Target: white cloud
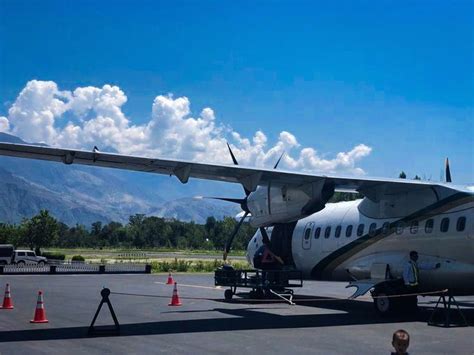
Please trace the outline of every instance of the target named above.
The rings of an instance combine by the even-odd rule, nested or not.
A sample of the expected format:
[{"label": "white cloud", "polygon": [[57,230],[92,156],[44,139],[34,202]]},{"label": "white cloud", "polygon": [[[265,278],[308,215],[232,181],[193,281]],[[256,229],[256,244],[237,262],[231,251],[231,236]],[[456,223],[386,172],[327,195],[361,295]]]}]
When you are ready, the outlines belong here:
[{"label": "white cloud", "polygon": [[8,117],[0,117],[0,131],[9,131],[30,142],[44,142],[51,145],[90,149],[95,145],[99,147],[116,150],[120,153],[185,159],[206,162],[231,163],[226,144],[228,140],[240,164],[249,166],[272,167],[283,152],[286,152],[279,168],[326,173],[364,174],[363,170],[356,166],[357,162],[370,154],[371,148],[363,144],[358,145],[347,152],[341,152],[331,159],[325,159],[313,148],[301,147],[296,137],[288,131],[282,131],[273,145],[269,144],[269,140],[263,131],[257,131],[252,138],[242,137],[238,132],[217,122],[214,111],[210,108],[204,108],[196,118],[191,115],[190,100],[186,97],[174,98],[171,94],[157,96],[152,105],[152,113],[150,121],[141,125],[133,125],[123,112],[121,107],[128,101],[125,93],[117,86],[105,85],[101,88],[93,87],[79,87],[72,91],[60,91],[55,82],[31,80],[23,89],[9,110]]},{"label": "white cloud", "polygon": [[9,121],[6,117],[0,116],[0,132],[8,132],[9,130]]}]

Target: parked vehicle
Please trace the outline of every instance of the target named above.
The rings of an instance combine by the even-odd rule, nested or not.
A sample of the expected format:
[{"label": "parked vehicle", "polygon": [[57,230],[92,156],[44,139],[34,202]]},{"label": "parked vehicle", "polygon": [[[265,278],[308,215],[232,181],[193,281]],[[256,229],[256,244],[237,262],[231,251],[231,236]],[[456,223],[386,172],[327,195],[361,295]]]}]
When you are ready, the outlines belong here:
[{"label": "parked vehicle", "polygon": [[32,264],[36,264],[43,265],[47,263],[47,258],[41,256],[37,256],[35,252],[30,250],[15,250],[12,257],[12,263],[16,263],[18,265]]},{"label": "parked vehicle", "polygon": [[41,256],[37,256],[35,252],[30,250],[14,250],[13,245],[7,244],[2,244],[0,247],[0,265],[12,264],[16,264],[20,266],[27,264],[36,264],[43,265],[47,263],[47,258]]},{"label": "parked vehicle", "polygon": [[14,249],[13,245],[9,244],[0,244],[0,265],[3,265],[10,264],[12,260],[13,252],[14,254]]}]

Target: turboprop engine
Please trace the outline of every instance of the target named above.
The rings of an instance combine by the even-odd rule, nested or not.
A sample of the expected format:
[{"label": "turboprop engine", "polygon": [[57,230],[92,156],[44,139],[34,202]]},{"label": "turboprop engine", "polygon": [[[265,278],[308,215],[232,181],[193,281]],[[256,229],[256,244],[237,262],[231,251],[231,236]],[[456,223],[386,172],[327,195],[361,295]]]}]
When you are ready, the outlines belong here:
[{"label": "turboprop engine", "polygon": [[256,191],[249,194],[246,201],[246,206],[251,215],[250,224],[255,227],[262,227],[271,225],[275,223],[285,223],[294,221],[319,211],[323,209],[328,201],[334,193],[334,182],[322,179],[320,181],[300,186],[289,186],[285,184],[272,183],[267,186],[260,186]]},{"label": "turboprop engine", "polygon": [[[226,260],[233,240],[248,215],[251,214],[250,223],[252,226],[261,228],[278,223],[285,223],[294,221],[319,211],[323,209],[328,200],[333,196],[335,189],[335,185],[333,181],[322,178],[318,181],[297,186],[273,182],[259,186],[253,192],[254,187],[248,187],[243,183],[245,194],[245,198],[236,199],[232,198],[214,197],[217,199],[240,204],[243,214],[226,243],[224,249],[223,259]],[[227,145],[234,165],[239,165],[228,143]],[[283,156],[282,154],[273,168],[276,169]]]}]

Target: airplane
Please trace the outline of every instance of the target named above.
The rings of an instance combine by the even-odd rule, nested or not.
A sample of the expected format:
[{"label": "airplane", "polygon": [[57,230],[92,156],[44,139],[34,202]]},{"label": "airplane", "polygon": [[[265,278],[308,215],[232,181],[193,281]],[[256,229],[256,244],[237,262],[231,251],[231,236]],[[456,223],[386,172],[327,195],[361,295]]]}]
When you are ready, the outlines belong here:
[{"label": "airplane", "polygon": [[[281,156],[273,170],[240,166],[229,145],[228,147],[234,165],[210,164],[187,161],[113,154],[100,151],[95,147],[92,151],[8,143],[0,143],[0,155],[57,162],[130,170],[174,176],[183,184],[194,178],[242,184],[245,194],[244,198],[217,198],[221,200],[240,204],[242,211],[240,220],[225,246],[224,260],[231,247],[232,241],[244,220],[249,219],[251,225],[258,229],[247,246],[247,260],[253,265],[253,256],[263,241],[263,236],[268,236],[274,253],[281,256],[287,266],[300,270],[305,279],[318,280],[349,281],[348,287],[356,287],[353,297],[361,296],[371,290],[376,311],[384,316],[408,302],[408,297],[389,297],[404,291],[393,286],[393,280],[400,279],[410,251],[417,250],[421,262],[439,263],[441,267],[431,270],[420,270],[420,293],[449,289],[451,295],[474,295],[474,185],[462,186],[452,184],[448,160],[446,160],[446,182],[363,177],[363,178],[335,176],[276,170]],[[333,203],[328,202],[336,191],[360,193],[365,197],[354,201]]]}]

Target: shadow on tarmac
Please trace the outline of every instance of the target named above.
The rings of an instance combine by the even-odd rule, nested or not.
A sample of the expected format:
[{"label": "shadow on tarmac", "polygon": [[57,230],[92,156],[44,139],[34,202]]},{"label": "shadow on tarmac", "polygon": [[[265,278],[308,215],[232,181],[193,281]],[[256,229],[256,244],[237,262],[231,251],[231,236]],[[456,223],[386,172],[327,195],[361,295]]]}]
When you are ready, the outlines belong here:
[{"label": "shadow on tarmac", "polygon": [[[255,308],[234,309],[222,308],[215,308],[208,311],[230,315],[238,318],[213,318],[124,324],[120,325],[120,335],[101,333],[101,330],[109,329],[108,325],[95,327],[98,331],[95,337],[118,336],[137,336],[228,331],[249,330],[311,328],[337,326],[409,322],[427,322],[432,312],[432,307],[422,307],[417,314],[400,317],[381,318],[374,313],[372,303],[361,301],[344,302],[340,300],[311,301],[306,304],[304,298],[299,297],[296,301],[300,305],[341,311],[341,313],[331,314],[285,315],[270,314]],[[58,340],[88,338],[88,326],[78,327],[6,331],[0,332],[0,342],[36,341],[43,340]],[[474,324],[474,309],[462,309],[470,325]],[[182,313],[195,312],[186,310]]]}]

